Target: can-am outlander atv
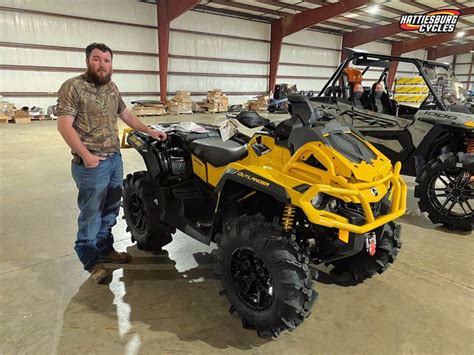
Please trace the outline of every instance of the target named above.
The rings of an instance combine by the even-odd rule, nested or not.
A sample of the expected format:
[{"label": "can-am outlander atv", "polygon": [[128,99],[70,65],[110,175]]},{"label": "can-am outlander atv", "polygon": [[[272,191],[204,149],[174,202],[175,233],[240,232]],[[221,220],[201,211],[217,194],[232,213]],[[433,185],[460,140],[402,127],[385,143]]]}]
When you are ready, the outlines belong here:
[{"label": "can-am outlander atv", "polygon": [[[419,200],[419,207],[422,212],[426,212],[433,223],[439,223],[450,229],[471,231],[474,220],[474,104],[471,97],[454,74],[449,64],[423,60],[370,53],[359,50],[345,49],[347,57],[338,67],[316,98],[310,99],[336,116],[344,124],[351,125],[359,131],[374,145],[393,162],[400,161],[402,165],[402,174],[416,177],[415,195]],[[395,77],[396,68],[395,63],[406,68],[402,73],[411,77],[403,79],[416,84],[395,87],[394,96],[387,90],[390,74],[398,85],[402,78]],[[353,88],[359,84],[364,85],[367,80],[385,84],[385,90],[378,94],[366,86],[364,92],[356,93]],[[377,80],[363,78],[376,71],[380,72]],[[401,95],[396,92],[406,93]]]},{"label": "can-am outlander atv", "polygon": [[169,132],[166,142],[157,141],[145,134],[133,130],[125,140],[143,156],[147,169],[127,176],[123,188],[123,209],[128,229],[140,249],[155,251],[170,242],[176,229],[206,244],[217,243],[218,268],[223,288],[231,305],[231,311],[239,313],[244,327],[255,329],[260,337],[278,336],[283,330],[292,330],[301,324],[310,313],[317,294],[311,287],[315,271],[312,264],[332,265],[334,275],[350,275],[353,285],[383,271],[393,262],[401,246],[399,226],[392,221],[404,214],[406,206],[406,186],[400,176],[401,163],[394,165],[356,131],[333,120],[328,122],[324,113],[313,108],[307,97],[290,95],[292,117],[276,125],[254,112],[242,112],[237,117],[239,122],[249,128],[264,127],[250,138],[239,132],[224,142],[217,126],[201,125],[207,132],[184,132],[173,125],[162,125]]}]

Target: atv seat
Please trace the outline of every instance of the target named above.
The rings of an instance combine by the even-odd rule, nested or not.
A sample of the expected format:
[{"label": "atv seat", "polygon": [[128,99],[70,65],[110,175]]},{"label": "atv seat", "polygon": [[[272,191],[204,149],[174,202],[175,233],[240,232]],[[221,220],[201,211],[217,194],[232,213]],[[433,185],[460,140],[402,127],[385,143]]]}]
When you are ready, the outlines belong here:
[{"label": "atv seat", "polygon": [[247,156],[247,150],[246,146],[230,140],[223,142],[221,137],[210,137],[212,138],[207,138],[195,140],[189,145],[191,153],[197,156],[205,162],[209,163],[215,167],[221,167],[238,160],[242,159]]}]

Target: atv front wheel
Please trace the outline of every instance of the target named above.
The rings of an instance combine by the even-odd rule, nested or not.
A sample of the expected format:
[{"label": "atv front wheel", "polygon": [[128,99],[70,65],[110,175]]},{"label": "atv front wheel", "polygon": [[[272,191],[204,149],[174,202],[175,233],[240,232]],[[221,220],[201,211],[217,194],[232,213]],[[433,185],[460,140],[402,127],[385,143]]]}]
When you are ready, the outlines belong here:
[{"label": "atv front wheel", "polygon": [[371,257],[365,249],[359,253],[353,256],[332,262],[334,269],[330,272],[335,275],[340,275],[349,274],[351,279],[347,280],[347,285],[356,285],[377,274],[381,274],[394,262],[402,244],[400,238],[400,226],[393,222],[389,222],[381,227],[383,231],[376,231],[376,253]]},{"label": "atv front wheel", "polygon": [[132,237],[132,241],[136,241],[139,249],[150,251],[159,251],[165,245],[172,241],[172,231],[170,227],[160,221],[159,210],[154,201],[153,186],[147,172],[143,171],[130,174],[124,179],[123,192],[123,203],[124,217],[127,224],[127,228],[131,233]]},{"label": "atv front wheel", "polygon": [[450,230],[458,230],[471,231],[474,220],[473,207],[474,209],[474,190],[472,186],[471,179],[474,173],[473,169],[468,169],[464,164],[460,162],[459,156],[452,153],[447,153],[428,162],[424,167],[416,179],[415,196],[419,198],[419,207],[422,212],[427,212],[430,220],[434,223],[440,223]]},{"label": "atv front wheel", "polygon": [[230,312],[237,311],[242,320],[243,328],[255,329],[259,337],[275,337],[285,330],[292,330],[299,326],[309,314],[318,294],[312,288],[312,276],[308,266],[309,258],[296,243],[281,236],[281,231],[277,224],[265,222],[262,215],[256,216],[242,216],[226,225],[222,236],[219,236],[217,252],[219,273],[224,290],[231,305]]}]

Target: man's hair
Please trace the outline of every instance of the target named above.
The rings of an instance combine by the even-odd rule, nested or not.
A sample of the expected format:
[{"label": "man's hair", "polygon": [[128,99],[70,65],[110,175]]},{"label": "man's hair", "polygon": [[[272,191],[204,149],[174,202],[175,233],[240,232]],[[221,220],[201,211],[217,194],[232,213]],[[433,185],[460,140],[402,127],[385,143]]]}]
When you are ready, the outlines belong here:
[{"label": "man's hair", "polygon": [[102,51],[103,52],[108,52],[111,54],[111,58],[113,58],[113,53],[111,49],[106,44],[102,43],[94,43],[96,42],[92,43],[87,46],[85,51],[86,55],[86,59],[89,59],[91,53],[94,49],[98,49]]}]

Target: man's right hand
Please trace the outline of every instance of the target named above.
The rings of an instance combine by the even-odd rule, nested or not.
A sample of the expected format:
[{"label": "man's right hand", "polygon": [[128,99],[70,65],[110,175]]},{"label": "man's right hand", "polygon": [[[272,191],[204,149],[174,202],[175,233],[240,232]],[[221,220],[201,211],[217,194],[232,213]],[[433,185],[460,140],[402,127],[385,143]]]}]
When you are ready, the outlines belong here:
[{"label": "man's right hand", "polygon": [[91,154],[90,154],[85,158],[83,158],[85,168],[94,168],[98,166],[101,160],[105,160],[106,159],[105,157],[101,157]]}]

